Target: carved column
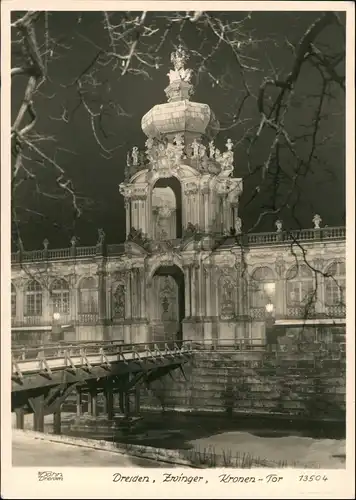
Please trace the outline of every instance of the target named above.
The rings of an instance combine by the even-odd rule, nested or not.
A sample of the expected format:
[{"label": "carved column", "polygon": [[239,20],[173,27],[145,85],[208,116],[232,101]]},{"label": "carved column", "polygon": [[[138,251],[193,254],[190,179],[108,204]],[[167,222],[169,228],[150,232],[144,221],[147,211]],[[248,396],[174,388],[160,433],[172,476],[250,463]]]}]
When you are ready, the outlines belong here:
[{"label": "carved column", "polygon": [[25,283],[22,279],[18,284],[17,288],[17,292],[16,311],[16,319],[20,321],[24,321],[25,303],[25,296],[24,298],[25,291],[24,289]]},{"label": "carved column", "polygon": [[140,276],[139,280],[140,282],[140,303],[141,307],[140,312],[140,317],[143,319],[147,317],[146,312],[146,301],[145,290],[146,286],[145,281],[145,275],[144,268],[140,268]]},{"label": "carved column", "polygon": [[277,317],[282,317],[287,314],[286,305],[286,285],[284,277],[285,266],[285,262],[282,256],[278,256],[275,263],[276,275],[277,275],[275,297],[275,312]]},{"label": "carved column", "polygon": [[113,315],[112,314],[112,283],[111,274],[107,273],[105,282],[106,282],[106,318],[111,319]]},{"label": "carved column", "polygon": [[133,267],[131,273],[131,317],[133,318],[137,318],[139,317],[140,305],[140,295],[138,292],[138,284],[139,286],[138,279],[138,273],[139,271],[137,267]]},{"label": "carved column", "polygon": [[49,283],[47,282],[45,286],[42,287],[42,317],[44,322],[48,323],[48,322],[52,323],[53,319],[53,313],[52,302],[50,296]]},{"label": "carved column", "polygon": [[137,203],[135,198],[133,197],[131,200],[131,226],[137,229],[140,227],[138,227],[137,214]]},{"label": "carved column", "polygon": [[78,310],[77,303],[77,295],[76,280],[76,276],[74,272],[70,275],[69,279],[70,293],[70,320],[73,324],[74,323],[77,317]]},{"label": "carved column", "polygon": [[129,235],[132,224],[131,223],[131,200],[127,198],[125,200],[126,222],[126,237]]},{"label": "carved column", "polygon": [[232,220],[231,219],[231,224],[230,224],[232,228],[237,229],[235,226],[235,222],[238,215],[238,208],[237,204],[233,204],[232,207],[231,212],[232,212],[231,216]]},{"label": "carved column", "polygon": [[150,193],[148,197],[147,195],[145,206],[145,212],[146,228],[146,232],[149,238],[153,238],[153,224],[152,203],[152,190],[150,190]]},{"label": "carved column", "polygon": [[197,286],[198,294],[197,292],[198,313],[199,317],[200,317],[204,316],[205,300],[205,292],[205,284],[204,280],[203,267],[201,261],[199,266],[197,266],[197,271],[196,269],[197,276],[197,280],[198,288]]},{"label": "carved column", "polygon": [[143,233],[147,234],[148,229],[147,220],[147,199],[141,199],[140,203],[141,205],[140,222]]},{"label": "carved column", "polygon": [[137,318],[141,318],[142,297],[141,292],[141,275],[140,268],[136,267],[135,270],[134,280],[135,288],[135,317]]},{"label": "carved column", "polygon": [[321,272],[324,266],[324,260],[320,257],[314,258],[314,266],[317,271],[316,276],[316,284],[315,282],[316,290],[316,295],[315,312],[321,314],[326,312],[324,287],[325,283],[325,278]]},{"label": "carved column", "polygon": [[218,232],[221,233],[224,231],[224,200],[222,195],[221,194],[218,196],[217,211],[217,215],[216,213],[217,219],[217,223],[218,221],[217,228]]},{"label": "carved column", "polygon": [[[106,316],[106,293],[105,278],[106,274],[105,270],[101,269],[100,268],[97,272],[98,278],[98,311],[99,321],[102,322],[105,320]],[[102,263],[98,265],[102,266]]]},{"label": "carved column", "polygon": [[191,221],[191,197],[189,192],[185,192],[185,215],[183,225],[185,227],[187,227],[189,221],[190,223]]},{"label": "carved column", "polygon": [[126,273],[126,286],[127,292],[125,297],[126,301],[125,308],[127,312],[126,315],[127,319],[131,319],[132,317],[132,290],[131,292],[132,286],[132,277],[131,279],[132,274],[132,270],[128,270]]},{"label": "carved column", "polygon": [[204,316],[209,317],[210,317],[211,313],[210,312],[211,307],[210,294],[210,289],[209,291],[210,286],[209,279],[210,281],[209,272],[209,266],[204,266],[202,272],[203,279],[204,299]]},{"label": "carved column", "polygon": [[191,282],[190,271],[190,267],[191,266],[188,265],[184,266],[184,275],[185,295],[185,310],[186,308],[185,315],[188,318],[192,317],[191,316],[191,299],[190,301],[191,293]]},{"label": "carved column", "polygon": [[224,198],[224,213],[223,211],[224,217],[224,230],[229,231],[232,224],[231,223],[232,214],[231,211],[231,206],[226,196]]},{"label": "carved column", "polygon": [[201,304],[201,315],[206,318],[207,313],[207,309],[206,305],[207,301],[206,277],[206,270],[202,263],[201,264],[200,272],[201,284],[200,290]]},{"label": "carved column", "polygon": [[197,315],[197,289],[196,270],[196,266],[194,263],[191,267],[191,313],[192,317],[196,317]]}]

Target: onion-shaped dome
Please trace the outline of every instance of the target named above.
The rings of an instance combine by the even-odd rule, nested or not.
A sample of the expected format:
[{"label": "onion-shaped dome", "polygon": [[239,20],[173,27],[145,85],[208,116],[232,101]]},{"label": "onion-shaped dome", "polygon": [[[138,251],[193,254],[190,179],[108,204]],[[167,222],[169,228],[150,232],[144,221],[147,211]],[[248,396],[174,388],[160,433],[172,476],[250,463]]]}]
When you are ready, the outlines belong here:
[{"label": "onion-shaped dome", "polygon": [[144,115],[141,123],[142,129],[146,136],[152,138],[179,133],[191,133],[194,135],[204,135],[211,139],[215,137],[219,129],[219,124],[209,105],[201,103],[192,102],[188,100],[182,100],[154,106],[149,112]]}]

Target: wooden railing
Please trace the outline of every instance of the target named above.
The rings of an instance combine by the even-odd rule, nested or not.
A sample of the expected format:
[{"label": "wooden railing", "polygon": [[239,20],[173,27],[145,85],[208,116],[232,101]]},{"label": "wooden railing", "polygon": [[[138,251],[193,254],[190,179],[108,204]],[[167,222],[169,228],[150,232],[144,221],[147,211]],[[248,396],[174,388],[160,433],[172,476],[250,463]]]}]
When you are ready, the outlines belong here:
[{"label": "wooden railing", "polygon": [[92,366],[105,365],[121,361],[125,363],[132,361],[141,362],[143,359],[152,358],[156,360],[173,357],[192,352],[194,348],[193,342],[187,341],[176,343],[172,342],[152,343],[145,344],[141,343],[128,344],[124,344],[119,341],[99,342],[82,342],[50,344],[36,347],[24,347],[12,349],[12,376],[20,379],[27,373],[50,372],[57,369],[73,369],[84,366],[88,367]]},{"label": "wooden railing", "polygon": [[[346,227],[324,227],[319,229],[307,229],[277,232],[247,233],[241,236],[241,240],[245,246],[254,246],[297,242],[319,241],[332,240],[344,240],[346,237]],[[49,249],[19,252],[11,254],[11,263],[42,261],[45,260],[61,260],[77,258],[84,259],[102,255],[113,256],[120,255],[125,252],[125,244],[110,244],[112,245],[81,246],[77,246],[69,248]],[[175,239],[170,241],[174,247],[179,246],[183,239]]]}]

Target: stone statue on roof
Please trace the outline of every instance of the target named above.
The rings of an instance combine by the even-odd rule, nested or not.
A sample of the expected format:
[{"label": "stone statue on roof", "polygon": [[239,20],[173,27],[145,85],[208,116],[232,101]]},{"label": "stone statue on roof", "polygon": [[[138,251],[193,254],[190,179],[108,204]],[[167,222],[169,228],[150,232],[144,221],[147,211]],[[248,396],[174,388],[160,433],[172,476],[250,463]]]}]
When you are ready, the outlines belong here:
[{"label": "stone statue on roof", "polygon": [[169,76],[170,83],[177,81],[182,81],[190,83],[192,76],[192,69],[185,69],[184,66],[189,57],[188,53],[184,49],[180,44],[176,51],[171,54],[171,61],[175,69],[170,71],[167,75]]}]

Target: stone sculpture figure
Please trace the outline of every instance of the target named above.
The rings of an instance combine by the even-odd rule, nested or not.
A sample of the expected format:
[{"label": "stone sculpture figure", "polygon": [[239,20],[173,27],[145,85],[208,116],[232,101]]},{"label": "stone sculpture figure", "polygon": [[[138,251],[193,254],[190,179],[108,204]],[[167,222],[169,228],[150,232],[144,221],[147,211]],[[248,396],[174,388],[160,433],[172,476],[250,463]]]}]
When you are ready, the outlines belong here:
[{"label": "stone sculpture figure", "polygon": [[315,214],[312,221],[314,224],[314,229],[320,229],[320,225],[322,221],[322,219],[320,215],[319,214]]},{"label": "stone sculpture figure", "polygon": [[241,234],[242,232],[242,221],[240,217],[236,216],[235,219],[235,226],[236,234]]},{"label": "stone sculpture figure", "polygon": [[136,166],[139,164],[139,156],[138,147],[134,146],[132,149],[132,155],[133,165]]},{"label": "stone sculpture figure", "polygon": [[126,318],[125,317],[125,285],[121,284],[117,286],[114,296],[114,307],[115,317],[122,319]]},{"label": "stone sculpture figure", "polygon": [[98,238],[97,245],[103,245],[105,238],[105,233],[103,229],[101,228],[99,229],[98,230]]},{"label": "stone sculpture figure", "polygon": [[126,162],[127,166],[131,166],[131,158],[129,150],[127,153]]},{"label": "stone sculpture figure", "polygon": [[187,83],[190,83],[192,75],[192,70],[184,68],[185,63],[189,58],[188,54],[180,44],[177,50],[171,54],[171,61],[175,69],[170,71],[167,75],[169,76],[170,83],[177,81],[183,81]]},{"label": "stone sculpture figure", "polygon": [[184,232],[183,238],[188,238],[191,236],[192,236],[197,233],[197,226],[193,224],[190,222],[188,222],[187,226]]},{"label": "stone sculpture figure", "polygon": [[215,146],[213,141],[210,141],[209,144],[209,156],[210,158],[214,158],[215,150]]},{"label": "stone sculpture figure", "polygon": [[175,135],[173,141],[176,146],[182,146],[184,143],[184,137],[182,133],[179,133]]},{"label": "stone sculpture figure", "polygon": [[74,247],[78,244],[79,240],[79,238],[75,236],[73,236],[70,241],[72,247]]},{"label": "stone sculpture figure", "polygon": [[202,158],[204,157],[206,152],[206,148],[203,144],[199,144],[199,148],[198,153],[199,157]]},{"label": "stone sculpture figure", "polygon": [[231,139],[227,139],[226,147],[228,151],[232,151],[233,145],[233,144]]},{"label": "stone sculpture figure", "polygon": [[277,220],[275,223],[276,228],[276,232],[282,232],[282,230],[283,224],[281,220]]},{"label": "stone sculpture figure", "polygon": [[199,143],[195,138],[191,144],[193,152],[193,157],[197,158],[199,155],[200,144]]}]

